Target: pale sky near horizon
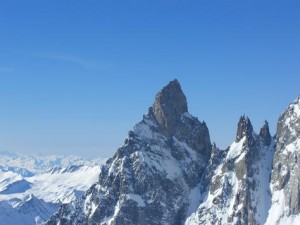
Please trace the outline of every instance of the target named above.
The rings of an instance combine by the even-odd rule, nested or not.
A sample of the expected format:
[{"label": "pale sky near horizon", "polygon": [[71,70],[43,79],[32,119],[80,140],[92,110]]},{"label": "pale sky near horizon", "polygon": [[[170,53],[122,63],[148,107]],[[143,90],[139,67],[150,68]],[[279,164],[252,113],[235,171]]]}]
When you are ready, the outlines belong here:
[{"label": "pale sky near horizon", "polygon": [[11,0],[1,2],[0,13],[0,150],[46,155],[51,154],[71,154],[89,157],[110,157],[121,146],[129,130],[139,121],[152,103],[157,92],[172,79],[178,79],[187,98],[190,113],[207,123],[212,140],[221,148],[226,148],[234,140],[239,117],[243,114],[248,115],[257,133],[267,118],[274,135],[278,117],[284,110],[300,93],[300,1],[201,1],[197,0],[185,1],[172,0],[134,1],[63,1]]}]

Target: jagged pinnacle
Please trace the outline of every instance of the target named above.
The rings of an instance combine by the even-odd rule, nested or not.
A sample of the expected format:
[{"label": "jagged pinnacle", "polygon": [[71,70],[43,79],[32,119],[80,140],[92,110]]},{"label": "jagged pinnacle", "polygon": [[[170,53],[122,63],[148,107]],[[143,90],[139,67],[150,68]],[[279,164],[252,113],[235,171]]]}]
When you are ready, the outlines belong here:
[{"label": "jagged pinnacle", "polygon": [[265,123],[262,127],[260,131],[260,134],[259,135],[265,146],[269,146],[271,142],[271,136],[269,130],[269,126],[267,121],[265,121]]},{"label": "jagged pinnacle", "polygon": [[153,105],[153,112],[156,119],[166,133],[167,135],[171,136],[173,133],[177,123],[183,113],[187,112],[188,110],[186,98],[184,94],[181,89],[180,83],[175,79],[163,88],[156,96],[155,101]]},{"label": "jagged pinnacle", "polygon": [[252,137],[253,128],[251,123],[248,117],[244,115],[242,116],[241,116],[239,121],[238,123],[238,127],[237,131],[236,140],[235,142],[239,142],[242,138],[246,136],[247,138]]},{"label": "jagged pinnacle", "polygon": [[299,95],[294,102],[294,104],[300,104],[300,95]]}]

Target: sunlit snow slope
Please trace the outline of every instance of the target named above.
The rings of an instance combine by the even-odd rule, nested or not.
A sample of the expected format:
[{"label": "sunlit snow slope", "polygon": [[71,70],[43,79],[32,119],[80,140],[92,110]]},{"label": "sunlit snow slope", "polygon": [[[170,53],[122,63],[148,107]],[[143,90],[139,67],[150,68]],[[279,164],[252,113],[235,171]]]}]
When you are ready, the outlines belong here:
[{"label": "sunlit snow slope", "polygon": [[[91,162],[75,156],[65,158],[61,156],[39,157],[11,153],[5,152],[0,153],[0,160],[2,164],[0,167],[0,225],[29,225],[40,224],[47,219],[57,210],[62,203],[68,203],[80,196],[93,184],[98,180],[101,165],[106,159]],[[74,160],[74,166],[61,167],[72,164],[72,160]],[[25,167],[20,168],[16,165]]]}]

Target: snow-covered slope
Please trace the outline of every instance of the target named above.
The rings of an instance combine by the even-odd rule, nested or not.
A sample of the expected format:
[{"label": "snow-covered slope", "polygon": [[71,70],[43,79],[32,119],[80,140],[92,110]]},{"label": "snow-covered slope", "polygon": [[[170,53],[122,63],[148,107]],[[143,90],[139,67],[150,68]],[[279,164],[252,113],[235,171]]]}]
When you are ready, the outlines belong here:
[{"label": "snow-covered slope", "polygon": [[88,189],[92,184],[96,182],[100,171],[100,166],[76,166],[52,170],[39,174],[33,175],[29,177],[25,177],[17,173],[9,171],[0,171],[0,201],[14,199],[24,199],[27,195],[32,195],[47,202],[60,203],[67,203],[75,199],[76,195]]},{"label": "snow-covered slope", "polygon": [[60,205],[61,204],[56,204],[39,199],[32,195],[30,195],[25,198],[21,200],[17,199],[15,203],[13,200],[9,201],[0,201],[0,224],[3,225],[39,225],[43,224],[43,221],[47,220],[51,214],[55,212]]},{"label": "snow-covered slope", "polygon": [[[27,166],[27,168],[22,168],[10,166],[0,166],[0,225],[29,225],[40,224],[47,219],[59,208],[62,203],[68,203],[80,196],[92,185],[98,180],[102,160],[99,160],[99,163],[81,159],[74,162],[76,164],[82,163],[88,165],[79,165],[64,167],[56,167],[52,168],[51,165],[61,165],[64,163],[71,164],[71,158],[80,159],[76,157],[70,157],[66,159],[59,157],[52,156],[37,160],[36,157],[17,154],[7,154],[2,158],[3,154],[0,158],[10,159],[6,161],[6,164],[13,162],[18,165]],[[29,162],[21,161],[29,159]],[[27,170],[32,168],[34,172]],[[40,167],[37,167],[38,160]],[[59,159],[54,163],[55,159]]]},{"label": "snow-covered slope", "polygon": [[215,171],[210,178],[211,182],[207,187],[207,192],[196,212],[189,218],[185,222],[186,225],[209,224],[263,224],[266,220],[271,203],[271,198],[269,184],[269,178],[271,174],[271,169],[274,150],[274,142],[271,138],[267,122],[263,127],[259,135],[255,134],[249,119],[243,116],[240,120],[238,126],[238,130],[236,139],[226,151],[223,151],[223,158],[217,166]]}]

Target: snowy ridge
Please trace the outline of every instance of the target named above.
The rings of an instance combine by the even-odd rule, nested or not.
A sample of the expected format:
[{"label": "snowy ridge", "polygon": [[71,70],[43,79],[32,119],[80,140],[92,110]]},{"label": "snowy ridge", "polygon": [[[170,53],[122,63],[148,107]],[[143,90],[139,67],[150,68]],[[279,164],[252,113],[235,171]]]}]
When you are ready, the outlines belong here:
[{"label": "snowy ridge", "polygon": [[40,199],[38,199],[32,195],[28,196],[16,205],[13,205],[6,201],[0,201],[0,210],[1,208],[0,218],[1,224],[6,225],[42,225],[45,220],[53,213],[56,211],[59,205],[51,203],[48,203]]},{"label": "snowy ridge", "polygon": [[3,172],[9,172],[9,171],[13,173],[18,174],[24,177],[30,177],[34,175],[35,174],[31,172],[26,169],[17,167],[7,166],[0,166],[0,171]]},{"label": "snowy ridge", "polygon": [[[299,121],[300,113],[300,97],[299,97],[291,104],[290,104],[284,115],[282,115],[284,118],[284,122],[283,120],[284,125],[288,127],[288,131],[290,132],[290,135],[299,137],[300,134],[296,132],[299,131],[300,127]],[[280,141],[282,141],[281,139]]]},{"label": "snowy ridge", "polygon": [[[9,162],[18,162],[17,165],[27,165],[30,169],[34,168],[35,173],[26,170],[28,169],[9,166],[0,166],[0,220],[6,225],[14,225],[18,224],[23,225],[41,224],[51,216],[59,207],[63,203],[68,203],[74,200],[80,196],[93,184],[98,180],[101,164],[91,166],[91,161],[86,161],[86,165],[80,165],[64,167],[46,168],[48,163],[40,161],[42,166],[46,170],[41,170],[41,168],[33,167],[32,161],[33,157],[29,156],[11,153],[5,153],[4,159],[10,158]],[[78,157],[72,157],[65,160],[60,157],[51,156],[44,158],[61,159],[54,165],[60,165],[64,162],[71,163],[70,158],[76,159]],[[75,161],[75,163],[85,163],[83,159]],[[30,162],[22,162],[22,159],[30,159]],[[1,155],[1,160],[4,161]]]},{"label": "snowy ridge", "polygon": [[[163,176],[164,178],[174,182],[183,190],[182,197],[174,202],[173,206],[178,210],[182,204],[189,204],[190,192],[193,198],[199,191],[199,187],[189,188],[184,178],[184,174],[188,174],[189,168],[193,168],[194,160],[202,161],[191,148],[184,143],[179,141],[174,136],[173,141],[175,147],[186,155],[182,160],[178,161],[172,155],[171,149],[167,145],[168,139],[164,136],[154,131],[158,124],[149,123],[149,118],[145,118],[142,122],[136,125],[126,141],[129,145],[135,139],[138,151],[131,152],[128,156],[121,157],[117,157],[118,154],[124,154],[120,148],[111,163],[107,165],[108,169],[108,173],[107,177],[122,177],[123,181],[126,185],[125,193],[120,195],[112,210],[112,214],[103,218],[101,224],[112,224],[118,221],[119,214],[122,206],[128,204],[135,204],[139,210],[153,204],[159,204],[159,207],[163,209],[169,204],[170,199],[164,198],[160,200],[151,198],[157,194],[151,192],[147,193],[137,193],[136,187],[131,184],[132,173],[136,174],[136,179],[146,183],[146,185],[151,185],[148,180],[153,180],[152,176],[158,177]],[[79,202],[73,203],[71,207],[75,210],[79,208],[85,209],[82,211],[75,211],[76,216],[80,218],[93,218],[100,206],[94,202],[113,194],[110,187],[105,188],[98,185],[88,191],[85,197]],[[145,140],[152,139],[152,145],[145,145]],[[81,219],[71,222],[75,224],[80,224]],[[131,166],[127,167],[130,161]],[[100,193],[95,195],[95,191]]]},{"label": "snowy ridge", "polygon": [[[253,137],[244,136],[239,142],[233,142],[231,146],[225,151],[226,155],[219,165],[216,169],[211,179],[211,183],[206,196],[198,208],[185,222],[186,225],[207,224],[263,224],[266,220],[271,202],[270,190],[269,185],[269,180],[265,178],[270,176],[274,151],[274,141],[268,146],[264,146],[259,136],[252,132]],[[250,137],[258,141],[254,146],[248,146],[247,141]],[[243,213],[246,208],[255,217],[244,217]]]},{"label": "snowy ridge", "polygon": [[299,179],[300,169],[299,161],[300,153],[300,97],[298,97],[287,109],[280,117],[277,128],[277,142],[276,153],[274,159],[273,172],[271,181],[272,201],[268,219],[266,223],[268,225],[276,224],[281,225],[287,224],[296,225],[300,223],[299,197],[300,195],[300,177]]}]

